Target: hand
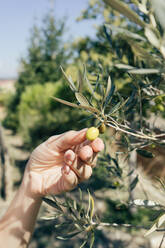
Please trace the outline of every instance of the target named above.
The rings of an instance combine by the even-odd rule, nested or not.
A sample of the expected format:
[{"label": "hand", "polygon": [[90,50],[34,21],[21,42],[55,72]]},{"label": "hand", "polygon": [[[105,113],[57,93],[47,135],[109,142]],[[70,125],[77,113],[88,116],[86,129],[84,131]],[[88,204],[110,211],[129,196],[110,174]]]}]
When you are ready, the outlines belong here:
[{"label": "hand", "polygon": [[42,197],[48,194],[59,194],[63,192],[68,191],[74,188],[78,183],[88,179],[92,174],[92,169],[96,163],[96,156],[99,151],[103,150],[104,146],[103,141],[99,138],[91,142],[86,140],[86,133],[87,129],[84,129],[80,131],[71,131],[64,133],[60,135],[56,135],[51,137],[46,141],[37,147],[32,153],[25,171],[23,182],[27,184],[28,189],[31,195]]}]

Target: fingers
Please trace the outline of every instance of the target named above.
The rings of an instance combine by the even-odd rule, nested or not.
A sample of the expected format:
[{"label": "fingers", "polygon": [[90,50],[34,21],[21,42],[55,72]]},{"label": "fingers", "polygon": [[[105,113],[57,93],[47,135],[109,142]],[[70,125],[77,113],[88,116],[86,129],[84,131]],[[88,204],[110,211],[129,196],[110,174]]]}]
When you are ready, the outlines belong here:
[{"label": "fingers", "polygon": [[[69,191],[76,187],[79,181],[78,182],[78,178],[76,174],[69,168],[69,171],[68,169],[63,169],[62,172],[61,184],[60,191],[64,192]],[[63,167],[65,168],[65,166]]]},{"label": "fingers", "polygon": [[78,153],[79,156],[82,161],[89,161],[90,159],[93,155],[93,150],[91,146],[87,145],[85,146],[84,146],[81,148],[80,149]]},{"label": "fingers", "polygon": [[104,149],[104,145],[103,141],[99,138],[96,138],[95,140],[90,143],[92,144],[90,144],[94,152],[97,152],[95,153],[102,151]]},{"label": "fingers", "polygon": [[85,141],[86,137],[86,130],[88,129],[84,129],[80,131],[69,131],[59,136],[53,140],[53,138],[52,137],[51,142],[48,143],[49,148],[54,149],[52,150],[58,149],[58,151],[64,151],[71,148],[71,147],[76,146],[80,144]]}]

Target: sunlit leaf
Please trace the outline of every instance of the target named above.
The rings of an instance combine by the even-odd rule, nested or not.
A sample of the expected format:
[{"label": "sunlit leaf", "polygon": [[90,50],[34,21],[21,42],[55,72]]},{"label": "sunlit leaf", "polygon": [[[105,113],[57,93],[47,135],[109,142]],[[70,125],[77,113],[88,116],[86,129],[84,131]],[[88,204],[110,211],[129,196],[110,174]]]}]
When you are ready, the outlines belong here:
[{"label": "sunlit leaf", "polygon": [[135,69],[135,67],[129,65],[123,64],[115,64],[115,68],[116,67],[120,69],[123,69],[128,70]]},{"label": "sunlit leaf", "polygon": [[144,28],[146,25],[139,17],[136,13],[136,12],[133,11],[127,6],[128,5],[118,0],[104,0],[104,2],[112,7],[112,9],[118,10],[117,11],[125,16],[135,23],[139,25]]},{"label": "sunlit leaf", "polygon": [[85,98],[81,93],[77,92],[76,91],[75,96],[76,98],[80,104],[81,105],[86,106],[90,106],[90,105],[87,99],[86,100],[86,96]]},{"label": "sunlit leaf", "polygon": [[95,238],[94,232],[92,232],[90,242],[90,248],[92,248],[94,244]]},{"label": "sunlit leaf", "polygon": [[111,24],[105,24],[106,27],[115,32],[118,34],[119,33],[129,37],[137,40],[145,41],[147,40],[143,37],[135,33],[129,31],[129,30],[119,27],[115,26]]},{"label": "sunlit leaf", "polygon": [[109,75],[108,80],[105,94],[104,98],[105,100],[108,95],[112,85],[111,78]]},{"label": "sunlit leaf", "polygon": [[84,109],[94,113],[100,113],[99,110],[93,107],[89,106],[78,105],[67,101],[65,100],[59,99],[61,98],[57,98],[53,96],[52,97],[53,99],[61,103],[75,108]]},{"label": "sunlit leaf", "polygon": [[86,239],[81,245],[80,248],[82,248],[86,245],[87,241]]},{"label": "sunlit leaf", "polygon": [[165,10],[165,1],[163,0],[151,0],[152,6],[158,20],[163,28],[164,30],[165,28],[165,20],[164,16]]},{"label": "sunlit leaf", "polygon": [[77,89],[72,80],[71,76],[67,76],[67,75],[64,71],[61,65],[60,67],[62,71],[62,72],[67,80],[67,82],[68,82],[70,87],[72,91],[76,92],[77,90]]},{"label": "sunlit leaf", "polygon": [[67,240],[81,233],[83,231],[79,231],[74,233],[73,233],[63,236],[65,237],[61,236],[57,236],[56,238],[62,240]]},{"label": "sunlit leaf", "polygon": [[83,88],[83,84],[84,80],[83,82],[83,76],[80,70],[79,69],[78,78],[78,92],[81,92]]},{"label": "sunlit leaf", "polygon": [[94,95],[94,92],[92,87],[89,81],[87,76],[87,72],[85,64],[83,64],[84,68],[84,78],[88,88],[91,94]]},{"label": "sunlit leaf", "polygon": [[145,234],[145,236],[146,236],[157,230],[165,221],[165,214],[163,214],[163,215],[158,218],[158,219],[154,224]]},{"label": "sunlit leaf", "polygon": [[128,70],[129,73],[134,74],[155,74],[160,73],[160,70],[158,69],[145,69],[147,68],[143,69],[144,68],[140,69],[136,68],[138,69],[132,69]]},{"label": "sunlit leaf", "polygon": [[162,214],[164,215],[160,216],[157,222],[157,227],[159,228],[165,221],[165,214]]},{"label": "sunlit leaf", "polygon": [[158,39],[153,31],[147,27],[145,29],[145,34],[148,39],[152,45],[159,49],[160,47],[160,43],[159,39]]}]

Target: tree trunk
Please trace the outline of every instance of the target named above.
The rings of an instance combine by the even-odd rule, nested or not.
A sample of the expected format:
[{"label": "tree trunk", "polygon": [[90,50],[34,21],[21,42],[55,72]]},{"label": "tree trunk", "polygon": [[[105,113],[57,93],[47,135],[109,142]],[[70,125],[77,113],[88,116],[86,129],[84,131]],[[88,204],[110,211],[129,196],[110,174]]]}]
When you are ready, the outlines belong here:
[{"label": "tree trunk", "polygon": [[10,198],[10,192],[11,194],[12,190],[11,166],[9,154],[6,146],[5,145],[3,135],[3,129],[1,125],[0,126],[0,192],[1,196],[4,200],[8,200],[9,196]]}]

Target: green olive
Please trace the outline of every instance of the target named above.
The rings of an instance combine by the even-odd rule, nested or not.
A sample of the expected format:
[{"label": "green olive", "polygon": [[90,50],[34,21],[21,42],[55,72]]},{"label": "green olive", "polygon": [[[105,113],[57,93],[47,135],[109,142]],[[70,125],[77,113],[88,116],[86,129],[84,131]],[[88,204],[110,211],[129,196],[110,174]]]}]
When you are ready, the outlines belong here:
[{"label": "green olive", "polygon": [[99,131],[102,135],[106,130],[106,127],[104,123],[102,123],[99,127]]},{"label": "green olive", "polygon": [[99,135],[99,131],[98,128],[94,127],[90,127],[87,131],[86,134],[86,138],[91,141],[95,140],[98,136]]},{"label": "green olive", "polygon": [[158,104],[157,107],[158,110],[162,112],[164,112],[165,110],[164,106],[162,104]]}]

